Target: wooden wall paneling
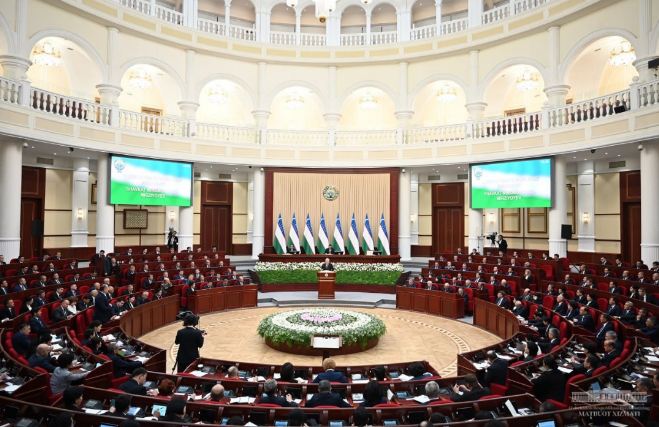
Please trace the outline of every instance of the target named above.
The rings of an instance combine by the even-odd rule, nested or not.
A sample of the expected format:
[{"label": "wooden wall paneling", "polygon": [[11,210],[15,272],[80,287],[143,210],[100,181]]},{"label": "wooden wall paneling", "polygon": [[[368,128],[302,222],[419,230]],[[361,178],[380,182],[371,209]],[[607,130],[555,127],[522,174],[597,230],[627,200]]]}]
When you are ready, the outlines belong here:
[{"label": "wooden wall paneling", "polygon": [[200,232],[200,241],[201,247],[208,250],[213,246],[217,246],[218,250],[228,253],[232,253],[232,237],[233,183],[224,181],[201,181]]},{"label": "wooden wall paneling", "polygon": [[456,248],[464,246],[464,183],[448,183],[444,184],[432,184],[432,253],[453,252]]},{"label": "wooden wall paneling", "polygon": [[[21,223],[20,227],[21,245],[20,254],[27,257],[41,256],[43,247],[43,228],[45,197],[45,169],[41,168],[29,167],[22,167],[21,196]],[[33,226],[42,232],[38,234],[33,234]]]},{"label": "wooden wall paneling", "polygon": [[548,208],[529,208],[525,209],[526,213],[526,222],[527,232],[531,234],[546,234],[548,231]]},{"label": "wooden wall paneling", "polygon": [[641,200],[641,188],[640,171],[620,172],[620,216],[621,242],[622,256],[624,260],[632,262],[640,259],[641,227],[640,222]]},{"label": "wooden wall paneling", "polygon": [[522,220],[521,209],[519,208],[505,208],[499,210],[501,216],[500,220],[502,232],[506,234],[513,233],[518,234],[522,232],[521,224]]}]

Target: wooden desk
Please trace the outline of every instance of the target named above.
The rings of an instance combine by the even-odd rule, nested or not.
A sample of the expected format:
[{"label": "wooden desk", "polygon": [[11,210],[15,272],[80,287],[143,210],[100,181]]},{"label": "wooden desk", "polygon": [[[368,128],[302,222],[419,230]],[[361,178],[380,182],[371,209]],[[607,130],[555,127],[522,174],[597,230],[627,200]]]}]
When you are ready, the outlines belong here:
[{"label": "wooden desk", "polygon": [[508,339],[520,331],[520,323],[516,316],[510,311],[500,307],[483,299],[474,299],[474,306],[473,324],[495,334],[504,339]]},{"label": "wooden desk", "polygon": [[199,290],[189,297],[188,302],[189,309],[196,314],[200,314],[238,308],[257,307],[257,294],[258,290],[256,285],[245,285],[243,286],[233,286],[212,288]]},{"label": "wooden desk", "polygon": [[129,337],[138,337],[167,324],[174,322],[180,306],[178,295],[174,295],[163,298],[159,301],[155,301],[135,307],[120,318],[119,325]]},{"label": "wooden desk", "polygon": [[396,263],[400,262],[400,255],[391,255],[385,256],[377,255],[334,255],[324,254],[310,255],[300,254],[296,255],[260,254],[259,257],[259,261],[264,262],[314,262],[320,264],[324,262],[325,258],[329,258],[332,263],[340,262],[345,263]]},{"label": "wooden desk", "polygon": [[396,308],[418,311],[431,314],[439,315],[455,319],[464,317],[464,299],[455,293],[451,293],[398,286],[396,288]]},{"label": "wooden desk", "polygon": [[332,271],[317,271],[318,289],[318,299],[335,299],[335,292],[336,272]]}]

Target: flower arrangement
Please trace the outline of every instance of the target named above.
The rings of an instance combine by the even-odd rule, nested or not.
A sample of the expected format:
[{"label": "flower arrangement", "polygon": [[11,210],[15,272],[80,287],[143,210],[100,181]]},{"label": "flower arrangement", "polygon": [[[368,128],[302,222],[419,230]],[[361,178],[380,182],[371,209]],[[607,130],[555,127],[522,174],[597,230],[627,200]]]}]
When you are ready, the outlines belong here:
[{"label": "flower arrangement", "polygon": [[[337,284],[353,284],[394,285],[404,270],[402,264],[398,263],[335,263],[334,268],[337,274],[336,280]],[[279,262],[258,262],[254,269],[258,273],[261,283],[267,284],[286,283],[317,283],[316,272],[320,270],[320,264],[312,262],[293,262],[289,263]]]},{"label": "flower arrangement", "polygon": [[336,336],[341,337],[344,345],[357,344],[364,347],[372,340],[379,338],[387,331],[383,321],[375,316],[361,312],[331,309],[305,309],[272,314],[261,320],[257,330],[260,336],[269,341],[276,344],[283,343],[289,346],[310,346],[313,336]]}]

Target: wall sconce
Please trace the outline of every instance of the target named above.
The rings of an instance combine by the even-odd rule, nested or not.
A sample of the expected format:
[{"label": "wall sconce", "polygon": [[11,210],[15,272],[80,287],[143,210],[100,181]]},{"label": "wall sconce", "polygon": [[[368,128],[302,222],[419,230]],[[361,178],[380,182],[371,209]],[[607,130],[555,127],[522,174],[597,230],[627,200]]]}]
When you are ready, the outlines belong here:
[{"label": "wall sconce", "polygon": [[254,217],[252,212],[251,211],[248,215],[248,219],[251,223],[253,221]]},{"label": "wall sconce", "polygon": [[415,224],[417,217],[415,214],[411,214],[410,216],[410,220],[413,224],[414,222]]},{"label": "wall sconce", "polygon": [[590,214],[587,212],[583,212],[582,215],[582,222],[588,224],[590,220]]},{"label": "wall sconce", "polygon": [[488,222],[491,224],[494,224],[495,220],[495,216],[494,212],[489,212],[487,215]]},{"label": "wall sconce", "polygon": [[84,218],[84,210],[81,208],[79,208],[78,207],[76,216],[77,220],[83,220]]},{"label": "wall sconce", "polygon": [[175,218],[175,212],[172,210],[170,210],[169,213],[169,218],[170,222],[174,222]]}]

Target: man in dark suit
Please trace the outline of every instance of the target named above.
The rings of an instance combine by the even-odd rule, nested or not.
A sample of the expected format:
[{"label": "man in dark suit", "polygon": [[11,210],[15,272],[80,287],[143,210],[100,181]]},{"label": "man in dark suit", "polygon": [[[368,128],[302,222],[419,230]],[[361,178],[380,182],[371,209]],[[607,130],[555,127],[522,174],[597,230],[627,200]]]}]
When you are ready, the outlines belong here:
[{"label": "man in dark suit", "polygon": [[50,303],[58,301],[62,301],[64,298],[64,288],[62,287],[57,287],[55,291],[50,297],[49,300]]},{"label": "man in dark suit", "polygon": [[48,286],[49,286],[48,280],[46,275],[41,275],[39,280],[36,284],[35,287],[40,288],[44,288]]},{"label": "man in dark suit", "polygon": [[508,309],[510,308],[510,303],[508,299],[504,297],[503,292],[498,292],[497,294],[497,298],[495,302],[497,306]]},{"label": "man in dark suit", "polygon": [[12,339],[12,344],[15,351],[26,358],[29,358],[33,351],[33,347],[32,342],[29,336],[31,329],[30,325],[27,323],[21,323],[18,328]]},{"label": "man in dark suit", "polygon": [[599,318],[600,324],[601,325],[597,331],[595,337],[597,341],[600,345],[604,342],[606,333],[610,331],[614,330],[613,322],[612,322],[610,317],[606,314],[602,313]]},{"label": "man in dark suit", "polygon": [[523,304],[521,300],[516,300],[515,302],[515,306],[512,311],[516,316],[521,317],[525,319],[528,317],[528,310]]},{"label": "man in dark suit", "polygon": [[599,358],[594,354],[588,354],[585,358],[582,364],[575,364],[573,371],[569,374],[572,376],[579,374],[586,375],[588,377],[592,376],[595,369],[599,367],[600,363]]},{"label": "man in dark suit", "polygon": [[177,372],[182,372],[194,361],[199,358],[199,349],[204,345],[204,336],[205,332],[197,328],[198,320],[197,316],[189,313],[184,319],[183,328],[178,331],[174,342],[180,346],[176,358]]},{"label": "man in dark suit", "polygon": [[543,353],[549,353],[552,349],[560,344],[560,331],[556,328],[552,327],[548,327],[547,332],[547,338],[542,339],[538,340],[538,346],[542,349]]},{"label": "man in dark suit", "polygon": [[41,312],[46,308],[34,308],[32,316],[29,323],[30,327],[32,333],[34,333],[39,337],[45,337],[50,335],[50,329],[46,325],[42,318]]},{"label": "man in dark suit", "polygon": [[31,367],[39,367],[51,373],[55,370],[55,367],[52,362],[53,362],[49,354],[51,349],[48,344],[43,343],[38,345],[34,354],[28,358],[28,362]]},{"label": "man in dark suit", "polygon": [[286,394],[286,396],[281,396],[277,395],[277,381],[273,379],[269,379],[264,382],[263,388],[263,394],[260,398],[257,404],[272,404],[277,405],[283,407],[297,407],[298,405],[294,402],[291,394]]},{"label": "man in dark suit", "polygon": [[562,316],[564,317],[567,312],[567,305],[564,299],[563,295],[558,295],[556,298],[556,304],[553,310],[553,311]]},{"label": "man in dark suit", "polygon": [[450,399],[455,402],[475,401],[482,397],[491,394],[489,387],[482,387],[474,374],[467,374],[464,378],[464,384],[460,385],[453,385],[453,391],[450,395]]},{"label": "man in dark suit", "polygon": [[65,320],[69,319],[74,316],[68,310],[69,300],[64,300],[57,309],[53,310],[52,317],[54,322],[61,322]]},{"label": "man in dark suit", "polygon": [[636,314],[633,303],[632,301],[626,301],[624,305],[623,309],[619,317],[622,322],[626,324],[633,324],[636,319]]},{"label": "man in dark suit", "polygon": [[324,371],[316,376],[316,377],[313,381],[314,383],[318,383],[323,380],[327,380],[333,382],[347,383],[348,381],[344,373],[339,371],[335,371],[336,366],[336,362],[330,358],[326,358],[322,364]]},{"label": "man in dark suit", "polygon": [[72,285],[71,283],[69,290],[64,294],[65,298],[78,297],[80,294],[77,288],[77,284],[73,283]]},{"label": "man in dark suit", "polygon": [[580,307],[579,315],[575,318],[574,323],[575,326],[579,326],[590,331],[594,331],[595,326],[594,321],[585,305]]},{"label": "man in dark suit", "polygon": [[533,388],[533,395],[537,397],[540,401],[551,399],[562,402],[564,399],[566,379],[563,373],[558,370],[558,365],[555,359],[551,356],[548,356],[543,359],[543,365],[547,370],[540,375],[539,377],[532,380]]},{"label": "man in dark suit", "polygon": [[22,292],[28,289],[27,285],[26,280],[24,277],[20,277],[18,282],[13,288],[13,292]]},{"label": "man in dark suit", "polygon": [[13,319],[17,314],[16,312],[14,300],[10,299],[9,298],[6,302],[6,307],[1,310],[0,311],[0,322],[4,322]]},{"label": "man in dark suit", "polygon": [[346,407],[346,408],[352,406],[343,399],[342,399],[340,395],[331,391],[331,384],[329,380],[323,380],[319,382],[318,388],[318,392],[310,399],[306,403],[305,407],[327,406]]},{"label": "man in dark suit", "polygon": [[329,258],[325,258],[325,260],[323,264],[321,264],[321,270],[326,271],[334,271],[334,268],[332,263],[331,263]]},{"label": "man in dark suit", "polygon": [[3,279],[0,283],[0,296],[4,296],[10,293],[8,282],[6,279]]},{"label": "man in dark suit", "polygon": [[92,257],[91,264],[94,265],[96,271],[99,276],[106,276],[110,275],[111,271],[111,261],[109,257],[107,257],[104,250],[102,250],[96,254]]},{"label": "man in dark suit", "polygon": [[622,310],[614,297],[610,297],[612,298],[609,298],[609,305],[608,303],[606,314],[609,316],[614,317],[619,316],[622,314]]},{"label": "man in dark suit", "polygon": [[128,372],[132,372],[136,369],[142,367],[142,363],[138,361],[134,361],[128,360],[123,358],[119,353],[121,349],[114,343],[109,343],[107,346],[107,355],[113,363],[114,377],[117,378],[124,376]]},{"label": "man in dark suit", "polygon": [[526,268],[524,272],[524,276],[522,278],[522,286],[525,287],[531,287],[531,285],[535,283],[535,279],[532,274],[530,269]]},{"label": "man in dark suit", "polygon": [[610,340],[605,340],[603,345],[604,349],[604,354],[601,360],[602,366],[608,366],[616,358],[621,354],[615,347],[615,343]]},{"label": "man in dark suit", "polygon": [[490,365],[486,370],[484,375],[483,384],[488,387],[494,383],[502,385],[506,384],[508,364],[505,360],[498,358],[496,353],[493,349],[487,352],[487,358],[490,364]]},{"label": "man in dark suit", "polygon": [[499,251],[504,253],[503,254],[507,253],[508,246],[507,242],[503,237],[503,235],[499,234],[498,233],[496,240],[498,247]]},{"label": "man in dark suit", "polygon": [[133,370],[129,379],[125,382],[121,384],[118,388],[128,394],[131,394],[145,396],[147,395],[147,390],[144,384],[146,382],[147,374],[147,370],[142,367],[138,367]]},{"label": "man in dark suit", "polygon": [[108,294],[108,288],[105,284],[102,289],[95,298],[94,311],[93,319],[98,321],[102,323],[106,323],[111,319],[112,315],[112,307],[110,303],[110,298]]},{"label": "man in dark suit", "polygon": [[644,302],[647,303],[656,305],[657,303],[653,295],[647,293],[647,290],[644,288],[639,288],[638,292],[639,294],[639,300]]}]

